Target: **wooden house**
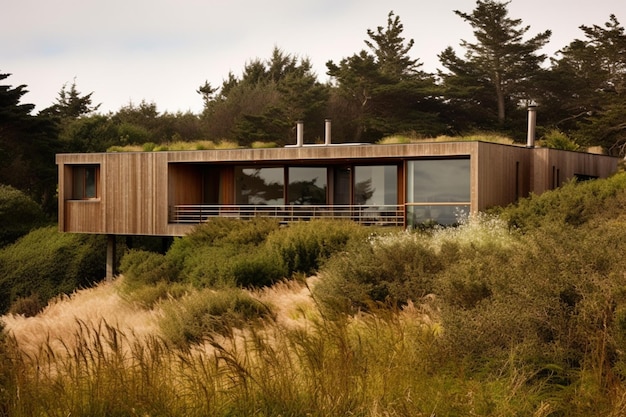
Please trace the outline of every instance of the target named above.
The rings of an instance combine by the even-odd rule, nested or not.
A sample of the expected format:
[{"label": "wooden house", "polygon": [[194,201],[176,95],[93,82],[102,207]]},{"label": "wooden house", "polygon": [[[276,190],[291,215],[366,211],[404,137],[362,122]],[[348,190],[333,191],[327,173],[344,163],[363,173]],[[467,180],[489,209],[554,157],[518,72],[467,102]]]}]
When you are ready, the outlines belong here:
[{"label": "wooden house", "polygon": [[[384,145],[340,144],[305,145],[299,140],[296,146],[278,148],[151,152],[60,154],[56,157],[59,173],[59,229],[63,232],[105,234],[112,237],[120,235],[183,236],[196,225],[215,217],[248,218],[256,216],[271,216],[285,223],[316,218],[348,219],[364,224],[389,225],[408,227],[427,222],[453,224],[463,215],[511,203],[522,197],[552,189],[573,178],[583,179],[604,178],[616,171],[618,159],[608,156],[525,146],[517,146],[478,141],[468,142],[440,142]],[[108,264],[110,274],[114,259],[110,258]]]}]

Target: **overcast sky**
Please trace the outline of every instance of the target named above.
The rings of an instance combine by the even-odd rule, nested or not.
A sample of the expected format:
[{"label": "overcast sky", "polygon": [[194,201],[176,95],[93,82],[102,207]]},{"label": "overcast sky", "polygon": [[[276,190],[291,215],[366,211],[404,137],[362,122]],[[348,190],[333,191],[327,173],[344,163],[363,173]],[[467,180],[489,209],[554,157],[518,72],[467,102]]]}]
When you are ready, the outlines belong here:
[{"label": "overcast sky", "polygon": [[[0,28],[0,73],[13,74],[0,83],[14,86],[26,84],[29,92],[22,98],[22,103],[32,103],[40,110],[54,103],[63,85],[75,82],[82,95],[91,92],[94,103],[101,103],[100,112],[116,111],[129,103],[154,102],[160,112],[201,112],[202,100],[196,89],[206,81],[219,87],[230,71],[239,77],[246,62],[256,58],[267,60],[275,46],[292,55],[309,58],[320,81],[327,81],[325,62],[329,60],[339,61],[366,48],[367,30],[386,25],[387,14],[393,10],[404,25],[404,37],[416,41],[410,55],[424,64],[423,69],[432,73],[440,66],[437,55],[448,46],[458,47],[461,40],[474,41],[470,25],[452,11],[472,12],[477,2],[472,0],[105,0],[6,0],[2,7],[2,24]],[[512,0],[508,7],[510,17],[522,19],[524,25],[530,25],[529,37],[550,28],[553,34],[545,52],[550,55],[576,38],[584,39],[580,25],[603,25],[614,13],[622,26],[626,26],[626,0]]]}]

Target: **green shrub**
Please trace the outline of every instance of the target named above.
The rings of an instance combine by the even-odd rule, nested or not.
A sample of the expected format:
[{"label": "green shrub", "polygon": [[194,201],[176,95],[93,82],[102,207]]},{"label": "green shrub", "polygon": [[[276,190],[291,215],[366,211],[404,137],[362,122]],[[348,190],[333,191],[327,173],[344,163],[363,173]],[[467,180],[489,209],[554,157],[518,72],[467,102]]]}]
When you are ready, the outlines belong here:
[{"label": "green shrub", "polygon": [[12,243],[20,237],[25,235],[32,230],[43,225],[46,221],[45,215],[40,206],[24,193],[12,187],[0,184],[0,247]]},{"label": "green shrub", "polygon": [[125,254],[121,260],[120,267],[120,271],[124,276],[124,284],[131,287],[136,287],[142,285],[149,285],[154,284],[160,281],[171,281],[176,279],[177,272],[173,265],[167,260],[165,256],[157,253],[143,250],[132,249]]},{"label": "green shrub", "polygon": [[287,227],[279,227],[277,220],[259,217],[248,221],[218,218],[201,225],[186,237],[175,240],[166,256],[167,260],[180,271],[180,279],[200,287],[257,286],[265,286],[296,273],[310,274],[316,271],[331,254],[345,249],[350,239],[366,236],[366,229],[351,222],[325,221],[318,220],[291,224]]},{"label": "green shrub", "polygon": [[177,300],[163,306],[164,314],[160,321],[160,327],[165,339],[177,346],[184,347],[191,343],[198,343],[214,334],[231,335],[234,328],[238,328],[252,321],[270,316],[271,312],[268,307],[253,298],[243,290],[232,288],[217,291],[210,289],[204,289],[193,292]]},{"label": "green shrub", "polygon": [[[147,309],[151,309],[160,302],[164,300],[177,300],[184,296],[194,289],[187,284],[181,283],[172,283],[164,281],[159,281],[153,284],[146,284],[135,286],[127,285],[123,282],[120,291],[121,295],[127,300],[137,304]],[[125,277],[121,278],[125,281]]]},{"label": "green shrub", "polygon": [[28,297],[38,293],[44,303],[57,295],[70,293],[80,287],[86,287],[101,280],[105,274],[106,239],[102,236],[62,233],[58,232],[56,227],[51,226],[34,230],[14,243],[0,250],[0,312],[6,312],[12,302],[21,297]]},{"label": "green shrub", "polygon": [[410,301],[416,301],[433,292],[435,275],[446,267],[439,254],[420,233],[401,232],[378,238],[354,243],[347,252],[338,254],[329,260],[322,272],[323,279],[314,289],[314,296],[332,313],[349,313],[358,310],[368,310],[375,306],[385,305],[395,307],[400,307]]},{"label": "green shrub", "polygon": [[154,151],[157,146],[158,145],[152,142],[147,142],[142,145],[142,151],[145,152],[150,152]]},{"label": "green shrub", "polygon": [[547,132],[543,136],[539,142],[540,146],[555,149],[574,151],[580,150],[580,146],[576,142],[571,139],[564,133],[556,129],[552,129]]},{"label": "green shrub", "polygon": [[276,253],[284,266],[285,273],[289,276],[295,273],[311,274],[318,270],[325,261],[333,254],[344,250],[350,240],[366,239],[368,229],[349,221],[325,220],[312,220],[307,222],[292,223],[287,227],[273,232],[267,239],[270,250]]},{"label": "green shrub", "polygon": [[246,254],[242,253],[232,259],[229,271],[237,285],[247,287],[259,287],[268,286],[284,278],[287,274],[281,263],[279,258],[272,252],[260,248],[253,252]]},{"label": "green shrub", "polygon": [[626,203],[626,173],[619,173],[607,179],[579,182],[571,181],[556,190],[546,192],[538,196],[533,195],[501,211],[501,215],[510,225],[523,231],[548,225],[556,226],[561,225],[568,225],[577,227],[588,222],[595,216],[609,218],[622,216],[624,212],[623,208]]}]

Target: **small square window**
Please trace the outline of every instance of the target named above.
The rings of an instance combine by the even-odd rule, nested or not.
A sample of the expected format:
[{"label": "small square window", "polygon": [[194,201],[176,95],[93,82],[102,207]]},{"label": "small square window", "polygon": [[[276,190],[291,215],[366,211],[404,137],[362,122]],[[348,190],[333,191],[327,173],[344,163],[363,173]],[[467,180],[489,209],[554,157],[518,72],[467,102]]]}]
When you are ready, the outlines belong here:
[{"label": "small square window", "polygon": [[72,199],[93,199],[97,198],[98,188],[97,182],[98,182],[99,167],[96,165],[88,165],[86,166],[74,166],[72,173]]}]

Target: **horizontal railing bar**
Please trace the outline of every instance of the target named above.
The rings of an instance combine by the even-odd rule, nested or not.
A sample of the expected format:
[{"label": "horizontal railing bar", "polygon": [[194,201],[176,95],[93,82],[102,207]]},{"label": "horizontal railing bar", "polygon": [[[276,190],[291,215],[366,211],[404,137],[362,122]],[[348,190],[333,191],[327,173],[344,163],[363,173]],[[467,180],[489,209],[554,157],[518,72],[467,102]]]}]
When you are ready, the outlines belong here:
[{"label": "horizontal railing bar", "polygon": [[282,222],[289,222],[319,218],[352,220],[361,223],[402,226],[404,222],[404,205],[178,205],[170,207],[170,223],[194,224],[204,222],[211,218],[222,217],[242,218],[244,219],[259,216],[277,218]]}]

